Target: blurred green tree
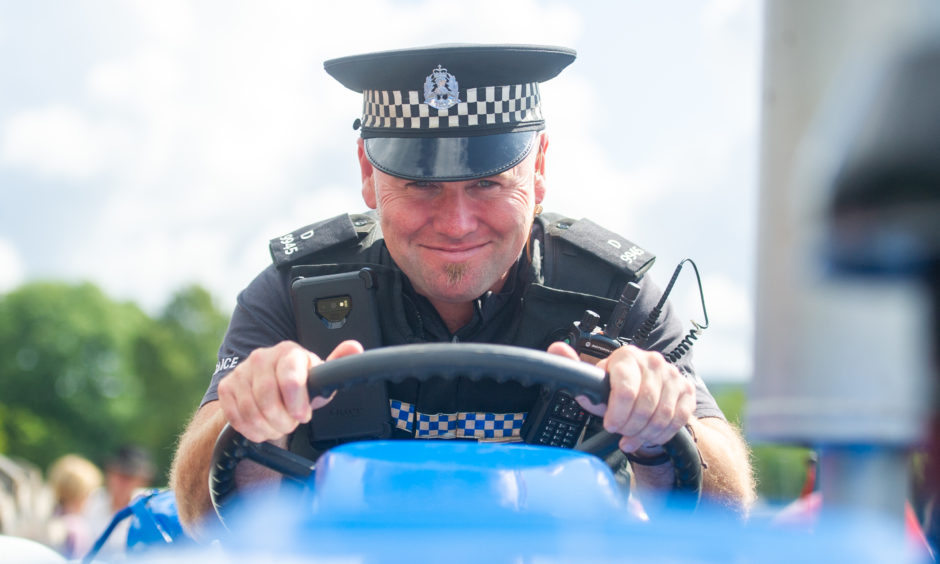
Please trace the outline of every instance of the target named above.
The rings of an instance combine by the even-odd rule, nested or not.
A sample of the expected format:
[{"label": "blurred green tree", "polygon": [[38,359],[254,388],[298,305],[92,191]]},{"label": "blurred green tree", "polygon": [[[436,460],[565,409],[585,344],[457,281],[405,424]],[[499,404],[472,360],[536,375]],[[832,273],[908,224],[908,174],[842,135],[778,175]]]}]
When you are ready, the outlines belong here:
[{"label": "blurred green tree", "polygon": [[[760,444],[751,446],[751,457],[759,494],[762,499],[771,503],[786,503],[797,498],[806,480],[808,465],[812,451],[806,448],[795,446]],[[745,386],[740,384],[710,385],[716,400],[729,421],[742,428],[742,420],[746,402]],[[743,430],[746,436],[746,428]]]},{"label": "blurred green tree", "polygon": [[146,399],[133,423],[133,431],[137,441],[151,448],[158,466],[162,471],[168,469],[174,451],[177,437],[195,410],[204,394],[214,367],[217,350],[229,319],[216,308],[209,293],[199,286],[190,286],[179,291],[173,296],[160,317],[148,323],[133,346],[134,371],[141,381]]},{"label": "blurred green tree", "polygon": [[39,282],[24,286],[4,296],[0,304],[0,380],[0,398],[4,416],[0,426],[7,452],[30,460],[42,466],[65,452],[76,451],[100,459],[115,432],[128,426],[143,391],[132,372],[129,353],[137,336],[148,319],[136,305],[113,302],[92,284],[70,285],[52,282]]},{"label": "blurred green tree", "polygon": [[217,346],[225,329],[226,319],[214,306],[209,293],[194,285],[176,293],[159,317],[151,318],[134,304],[113,301],[92,284],[69,284],[58,282],[33,282],[0,297],[0,358],[6,360],[0,364],[0,452],[27,459],[44,468],[60,454],[78,452],[100,463],[122,443],[135,442],[151,450],[161,472],[159,484],[171,458],[177,434],[197,404],[207,384]]}]

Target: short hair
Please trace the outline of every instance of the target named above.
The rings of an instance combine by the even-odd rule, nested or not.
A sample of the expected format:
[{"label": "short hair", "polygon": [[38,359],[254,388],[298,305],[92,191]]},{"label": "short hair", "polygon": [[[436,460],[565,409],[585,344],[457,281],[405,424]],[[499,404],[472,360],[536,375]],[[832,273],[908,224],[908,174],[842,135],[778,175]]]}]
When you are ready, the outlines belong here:
[{"label": "short hair", "polygon": [[102,485],[102,473],[96,465],[83,457],[73,454],[67,454],[56,460],[51,466],[49,472],[49,480],[57,502],[63,504],[83,501],[93,491]]},{"label": "short hair", "polygon": [[145,449],[139,446],[131,444],[127,444],[120,447],[107,461],[105,466],[108,471],[115,472],[127,476],[139,478],[149,481],[153,479],[155,472],[155,467],[149,452]]}]

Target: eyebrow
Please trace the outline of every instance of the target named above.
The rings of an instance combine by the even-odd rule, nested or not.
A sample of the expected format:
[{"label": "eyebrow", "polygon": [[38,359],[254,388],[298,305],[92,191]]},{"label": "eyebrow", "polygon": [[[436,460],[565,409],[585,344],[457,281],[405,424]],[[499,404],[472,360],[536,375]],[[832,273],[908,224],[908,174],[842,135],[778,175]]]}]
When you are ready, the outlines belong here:
[{"label": "eyebrow", "polygon": [[476,180],[499,179],[513,179],[518,177],[521,175],[514,174],[510,174],[511,171],[515,170],[515,166],[499,173],[475,179]]}]

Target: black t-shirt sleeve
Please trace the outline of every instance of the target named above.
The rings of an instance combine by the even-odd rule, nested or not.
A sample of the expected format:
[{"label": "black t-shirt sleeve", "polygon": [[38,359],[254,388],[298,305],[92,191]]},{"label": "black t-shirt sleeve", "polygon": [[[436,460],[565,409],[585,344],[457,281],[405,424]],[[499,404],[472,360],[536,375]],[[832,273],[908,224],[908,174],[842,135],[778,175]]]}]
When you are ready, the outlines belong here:
[{"label": "black t-shirt sleeve", "polygon": [[[644,349],[658,351],[664,354],[671,352],[678,346],[689,331],[679,319],[668,299],[659,318],[644,346]],[[714,417],[726,419],[704,382],[697,374],[692,362],[692,350],[688,350],[675,364],[679,371],[692,380],[696,388],[696,407],[694,412],[695,418]],[[646,276],[641,283],[641,290],[634,308],[639,315],[631,315],[623,333],[627,336],[634,335],[661,298],[662,290]]]},{"label": "black t-shirt sleeve", "polygon": [[296,340],[296,334],[294,318],[287,286],[287,275],[279,271],[272,265],[259,274],[239,295],[227,330],[218,353],[218,361],[207,391],[202,400],[201,405],[218,399],[218,382],[250,354],[254,349],[272,346],[284,340]]}]

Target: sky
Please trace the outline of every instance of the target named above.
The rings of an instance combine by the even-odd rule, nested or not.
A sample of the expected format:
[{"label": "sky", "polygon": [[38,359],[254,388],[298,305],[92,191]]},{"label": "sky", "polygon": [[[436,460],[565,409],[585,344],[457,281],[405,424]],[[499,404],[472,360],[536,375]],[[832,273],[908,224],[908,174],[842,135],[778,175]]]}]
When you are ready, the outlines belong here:
[{"label": "sky", "polygon": [[[756,0],[582,1],[478,1],[470,4],[409,0],[352,1],[321,3],[302,1],[30,1],[0,0],[0,294],[32,280],[92,281],[115,299],[137,301],[147,312],[158,312],[176,289],[194,282],[209,288],[221,309],[230,310],[239,291],[270,262],[267,242],[274,237],[339,213],[363,211],[352,121],[361,113],[361,96],[342,87],[323,71],[323,60],[365,52],[444,43],[517,43],[563,45],[578,50],[577,61],[540,89],[549,138],[545,209],[594,220],[659,256],[650,274],[664,286],[681,259],[693,258],[702,274],[710,325],[695,347],[697,369],[707,381],[749,379],[752,365],[762,4]],[[703,321],[693,275],[686,272],[672,297],[682,319]]]}]

